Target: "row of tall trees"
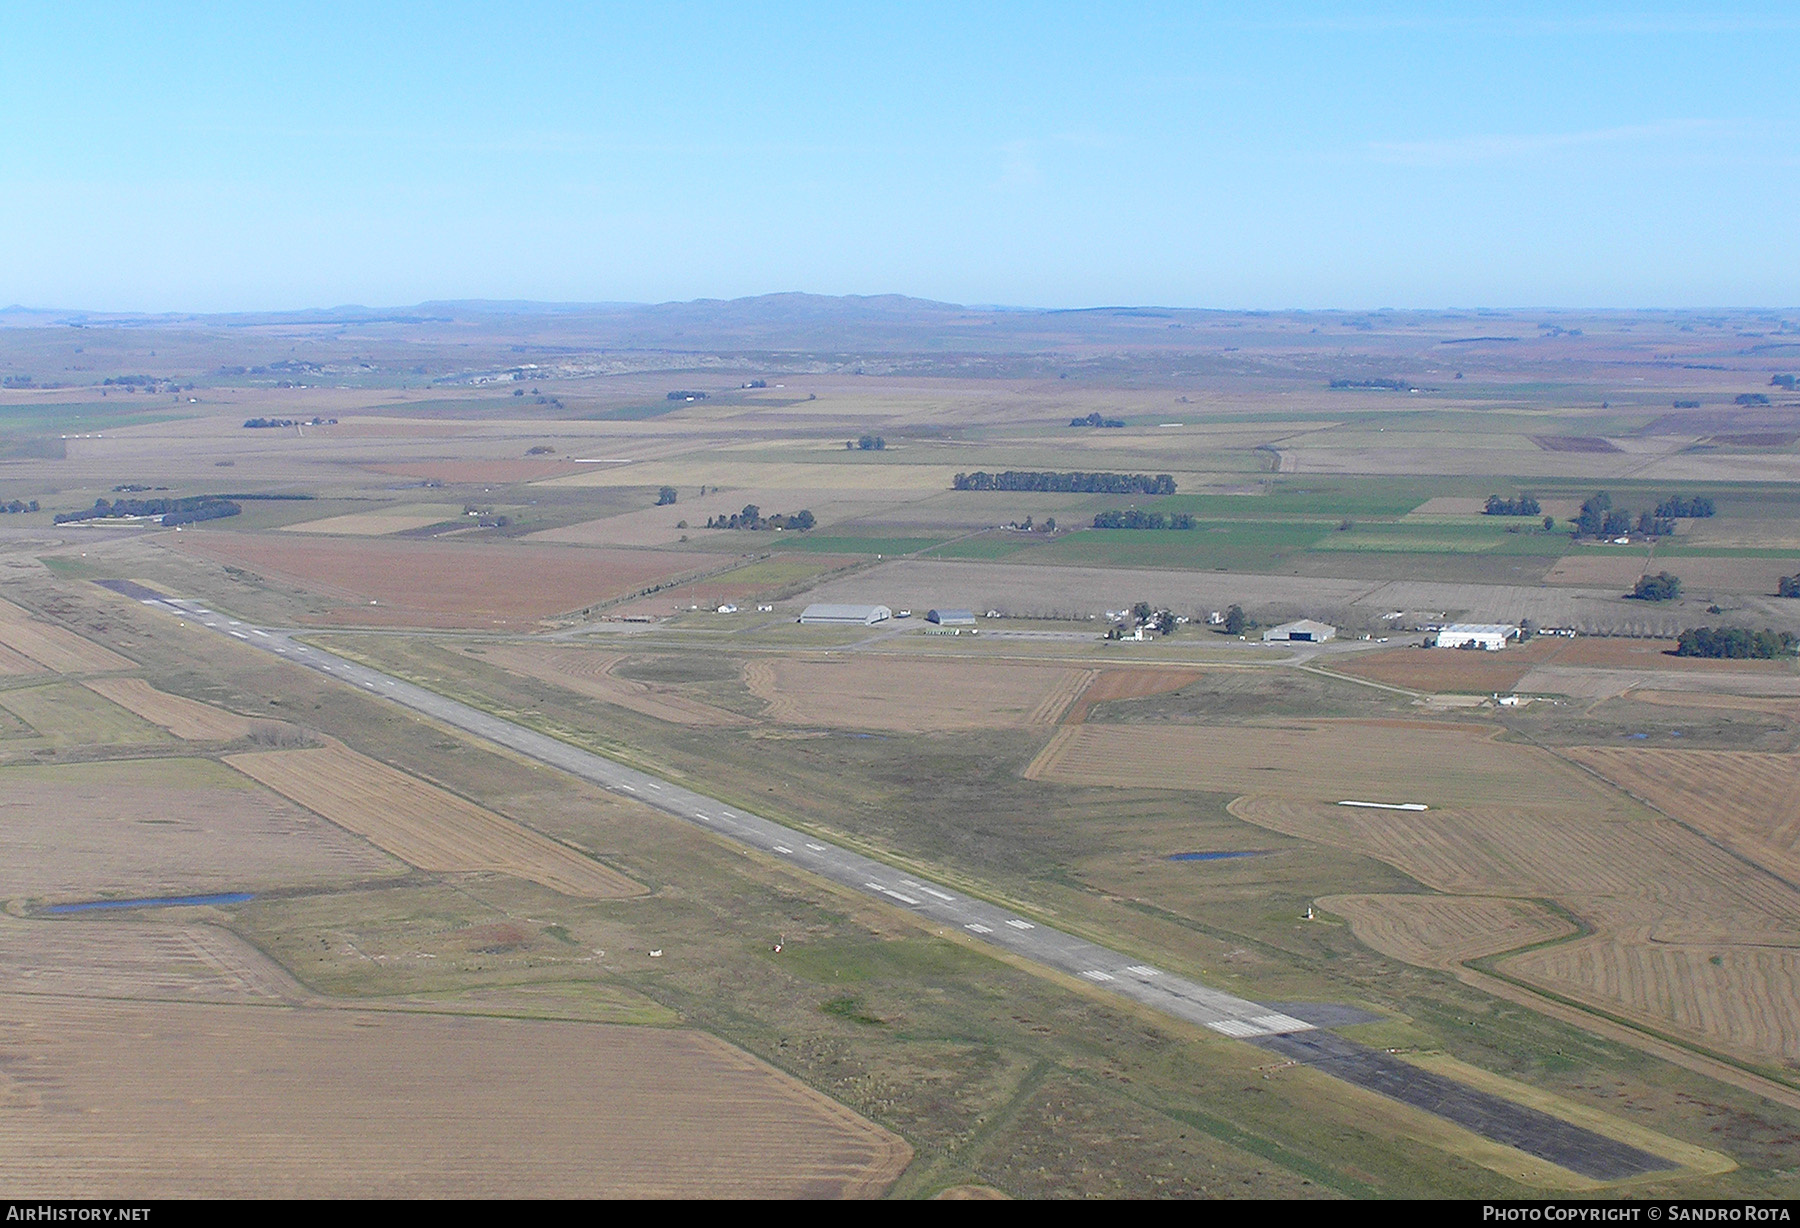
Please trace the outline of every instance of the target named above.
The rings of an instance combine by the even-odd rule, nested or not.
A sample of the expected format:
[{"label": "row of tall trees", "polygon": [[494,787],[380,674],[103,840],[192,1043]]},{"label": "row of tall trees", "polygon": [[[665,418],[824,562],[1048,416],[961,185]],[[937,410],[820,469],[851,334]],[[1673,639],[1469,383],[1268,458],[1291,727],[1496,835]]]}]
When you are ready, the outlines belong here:
[{"label": "row of tall trees", "polygon": [[160,524],[171,526],[239,515],[243,509],[234,501],[216,496],[195,496],[182,498],[128,499],[109,501],[103,498],[97,499],[91,509],[56,514],[54,521],[58,524],[99,519],[134,517],[160,517]]},{"label": "row of tall trees", "polygon": [[1138,474],[1028,471],[1008,471],[1000,473],[977,472],[959,473],[953,478],[953,488],[957,490],[988,491],[1116,494],[1121,495],[1164,495],[1176,493],[1176,483],[1170,474],[1149,475]]},{"label": "row of tall trees", "polygon": [[1100,529],[1189,530],[1196,528],[1197,522],[1190,513],[1174,513],[1148,512],[1136,509],[1098,512],[1093,518],[1093,528]]},{"label": "row of tall trees", "polygon": [[757,505],[749,504],[740,512],[724,516],[710,517],[707,522],[707,528],[757,531],[778,529],[804,531],[812,529],[816,523],[815,515],[806,509],[790,514],[776,514],[764,516]]},{"label": "row of tall trees", "polygon": [[1793,655],[1800,643],[1792,633],[1769,630],[1753,631],[1743,628],[1722,628],[1700,627],[1683,631],[1678,638],[1675,655],[1688,657],[1768,659]]}]

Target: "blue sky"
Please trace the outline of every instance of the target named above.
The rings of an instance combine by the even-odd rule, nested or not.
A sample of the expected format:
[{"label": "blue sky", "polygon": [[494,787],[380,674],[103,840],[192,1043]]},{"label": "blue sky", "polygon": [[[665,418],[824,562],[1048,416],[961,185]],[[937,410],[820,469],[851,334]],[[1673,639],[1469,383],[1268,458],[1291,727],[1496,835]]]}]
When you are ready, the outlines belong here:
[{"label": "blue sky", "polygon": [[1779,4],[1718,6],[1448,5],[713,5],[24,4],[0,3],[0,303],[129,310],[249,310],[467,297],[646,302],[773,292],[903,293],[962,302],[1046,306],[1145,303],[1208,307],[1793,306],[1800,303],[1800,8]]}]

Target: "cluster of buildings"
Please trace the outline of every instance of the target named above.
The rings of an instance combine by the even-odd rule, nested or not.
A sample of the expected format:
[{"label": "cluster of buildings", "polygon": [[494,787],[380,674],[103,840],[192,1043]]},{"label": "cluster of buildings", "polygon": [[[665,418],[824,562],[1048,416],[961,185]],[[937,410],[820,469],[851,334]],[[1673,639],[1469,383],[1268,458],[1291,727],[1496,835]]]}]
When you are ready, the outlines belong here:
[{"label": "cluster of buildings", "polygon": [[[804,608],[797,621],[803,624],[848,626],[872,626],[896,617],[895,612],[886,605],[815,603]],[[925,616],[926,622],[939,627],[974,627],[977,622],[975,613],[970,609],[935,608],[928,611]],[[911,617],[911,610],[902,610],[897,617],[906,618]]]},{"label": "cluster of buildings", "polygon": [[[1474,648],[1495,652],[1521,637],[1521,627],[1510,624],[1454,623],[1437,629],[1433,643],[1440,648]],[[894,610],[885,605],[815,603],[806,607],[797,620],[803,624],[849,626],[872,626],[895,618]],[[1337,638],[1337,627],[1323,622],[1302,618],[1265,629],[1261,636],[1262,642],[1294,642],[1323,643]],[[925,621],[937,628],[975,627],[977,619],[973,610],[941,608],[928,610]],[[903,609],[899,617],[909,617],[911,612]]]}]

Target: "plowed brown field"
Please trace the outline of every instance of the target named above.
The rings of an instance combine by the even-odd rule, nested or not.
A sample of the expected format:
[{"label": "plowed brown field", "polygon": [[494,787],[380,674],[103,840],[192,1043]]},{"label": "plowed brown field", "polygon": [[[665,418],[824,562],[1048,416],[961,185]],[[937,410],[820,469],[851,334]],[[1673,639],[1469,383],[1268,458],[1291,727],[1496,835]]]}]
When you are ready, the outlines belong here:
[{"label": "plowed brown field", "polygon": [[1544,751],[1494,741],[1492,727],[1417,722],[1324,720],[1226,727],[1065,725],[1026,770],[1026,776],[1077,785],[1104,785],[1286,795],[1303,798],[1427,803],[1434,806],[1470,804],[1497,797],[1532,797],[1540,804],[1604,802],[1604,790]]},{"label": "plowed brown field", "polygon": [[1201,676],[1198,671],[1175,669],[1104,669],[1082,690],[1063,716],[1063,724],[1083,724],[1094,705],[1108,701],[1143,698],[1179,690]]},{"label": "plowed brown field", "polygon": [[533,481],[580,472],[585,468],[568,460],[551,458],[539,459],[520,458],[516,459],[449,459],[438,461],[375,464],[366,466],[375,472],[454,484],[508,484]]},{"label": "plowed brown field", "polygon": [[287,973],[244,941],[217,926],[197,923],[162,923],[130,920],[116,915],[29,921],[0,918],[0,994],[34,993],[109,998],[235,1002],[298,1002],[307,995]]},{"label": "plowed brown field", "polygon": [[[59,626],[33,620],[23,609],[0,599],[0,647],[55,672],[72,674],[134,669],[136,664]],[[13,658],[0,658],[0,672],[25,672]],[[12,667],[5,666],[7,659],[12,659]]]},{"label": "plowed brown field", "polygon": [[1507,972],[1598,1002],[1647,1023],[1701,1036],[1738,1052],[1793,1063],[1800,1061],[1800,951],[1720,944],[1692,947],[1599,936],[1588,940],[1527,953],[1505,962]]},{"label": "plowed brown field", "polygon": [[[1511,807],[1473,806],[1424,813],[1359,810],[1292,798],[1238,797],[1230,812],[1259,826],[1375,856],[1435,890],[1457,896],[1555,899],[1595,929],[1595,937],[1507,959],[1504,969],[1553,991],[1760,1060],[1800,1061],[1800,1008],[1767,996],[1790,984],[1800,952],[1800,893],[1668,820],[1620,802],[1625,809],[1546,804],[1535,798]],[[1479,931],[1453,918],[1458,901],[1446,901],[1432,917],[1381,917],[1380,910],[1427,908],[1381,896],[1373,908],[1352,902],[1346,913],[1373,946],[1424,966],[1448,967],[1483,953]]]},{"label": "plowed brown field", "polygon": [[83,685],[114,703],[185,740],[226,741],[247,736],[256,725],[248,718],[222,709],[157,690],[140,678],[115,677],[88,681]]},{"label": "plowed brown field", "polygon": [[424,781],[335,744],[320,748],[263,752],[226,756],[225,763],[411,864],[432,873],[499,872],[536,882],[566,895],[593,898],[620,898],[644,893],[637,883],[579,852]]},{"label": "plowed brown field", "polygon": [[675,688],[615,677],[611,671],[627,654],[599,652],[579,647],[497,644],[482,648],[485,661],[660,720],[695,726],[738,726],[748,723],[744,717],[681,695]]},{"label": "plowed brown field", "polygon": [[305,620],[328,625],[388,625],[456,628],[524,625],[625,595],[699,569],[694,555],[670,552],[480,543],[318,539],[211,531],[184,534],[175,545],[185,552],[250,569],[346,604]]},{"label": "plowed brown field", "polygon": [[1336,658],[1329,667],[1337,672],[1418,691],[1431,693],[1446,692],[1487,693],[1512,690],[1531,668],[1552,658],[1566,642],[1542,637],[1494,652],[1422,648],[1400,648]]},{"label": "plowed brown field", "polygon": [[1531,900],[1433,895],[1357,895],[1326,897],[1319,901],[1320,906],[1349,920],[1354,935],[1366,945],[1408,963],[1433,969],[1452,969],[1459,963],[1574,932],[1569,923]]},{"label": "plowed brown field", "polygon": [[1747,752],[1609,747],[1572,747],[1563,752],[1673,817],[1694,826],[1795,883],[1800,883],[1800,756]]},{"label": "plowed brown field", "polygon": [[1017,727],[1052,723],[1094,676],[1091,670],[988,662],[867,656],[845,659],[780,658],[751,662],[744,674],[750,691],[765,701],[767,718],[787,724],[913,732]]},{"label": "plowed brown field", "polygon": [[160,759],[105,763],[0,768],[0,897],[28,897],[50,902],[247,890],[267,887],[327,885],[405,874],[405,868],[366,844],[206,759]]},{"label": "plowed brown field", "polygon": [[14,1198],[305,1197],[456,1197],[811,1198],[879,1195],[912,1158],[905,1141],[722,1041],[698,1032],[560,1022],[317,1009],[15,997],[0,1005],[0,1187]]}]

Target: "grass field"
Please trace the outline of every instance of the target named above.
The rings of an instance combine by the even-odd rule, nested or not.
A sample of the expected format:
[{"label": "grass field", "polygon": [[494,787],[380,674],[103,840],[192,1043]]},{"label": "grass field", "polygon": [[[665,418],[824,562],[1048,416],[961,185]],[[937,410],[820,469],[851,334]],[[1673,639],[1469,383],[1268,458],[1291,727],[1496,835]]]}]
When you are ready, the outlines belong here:
[{"label": "grass field", "polygon": [[569,896],[605,899],[641,894],[642,887],[599,862],[446,791],[338,745],[313,749],[229,755],[224,762],[414,866],[437,873],[501,872],[532,881]]}]

